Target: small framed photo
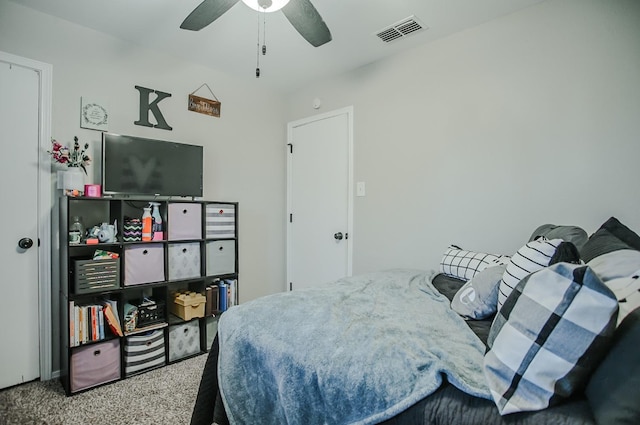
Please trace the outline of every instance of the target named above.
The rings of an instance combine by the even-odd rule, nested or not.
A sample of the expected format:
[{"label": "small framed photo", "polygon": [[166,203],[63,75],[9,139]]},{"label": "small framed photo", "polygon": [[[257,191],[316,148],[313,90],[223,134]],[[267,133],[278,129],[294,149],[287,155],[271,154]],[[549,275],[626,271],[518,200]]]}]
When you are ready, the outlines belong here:
[{"label": "small framed photo", "polygon": [[80,127],[83,128],[104,131],[108,131],[109,117],[108,106],[105,102],[85,97],[81,97],[81,120]]}]

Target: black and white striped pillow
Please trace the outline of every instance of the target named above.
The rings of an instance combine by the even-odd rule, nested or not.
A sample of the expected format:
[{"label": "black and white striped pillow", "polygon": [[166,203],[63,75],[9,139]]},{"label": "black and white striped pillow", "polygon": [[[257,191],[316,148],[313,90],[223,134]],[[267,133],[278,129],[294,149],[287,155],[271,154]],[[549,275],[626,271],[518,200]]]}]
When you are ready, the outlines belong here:
[{"label": "black and white striped pillow", "polygon": [[579,263],[580,261],[578,250],[571,242],[565,242],[561,239],[554,239],[550,240],[544,237],[540,237],[535,240],[527,243],[514,254],[509,261],[499,285],[498,300],[498,311],[501,309],[505,301],[515,287],[523,278],[552,264],[559,262]]}]

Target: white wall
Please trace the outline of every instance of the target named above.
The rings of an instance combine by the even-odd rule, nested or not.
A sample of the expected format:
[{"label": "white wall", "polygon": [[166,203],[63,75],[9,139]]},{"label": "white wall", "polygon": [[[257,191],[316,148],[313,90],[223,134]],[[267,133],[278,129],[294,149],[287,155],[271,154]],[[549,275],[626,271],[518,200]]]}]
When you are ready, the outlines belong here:
[{"label": "white wall", "polygon": [[318,114],[348,105],[354,105],[355,168],[354,181],[366,181],[366,197],[355,197],[354,236],[354,273],[393,267],[436,268],[444,250],[451,242],[468,249],[510,254],[520,247],[540,223],[577,224],[590,233],[612,215],[640,234],[640,200],[637,189],[640,142],[640,2],[633,0],[549,0],[533,7],[365,67],[296,92],[289,98],[287,119],[291,121],[317,113],[311,108],[312,98],[319,97],[324,103]]},{"label": "white wall", "polygon": [[[94,161],[90,167],[87,182],[99,183],[100,132],[80,128],[80,98],[85,96],[106,101],[109,106],[110,118],[109,131],[124,134],[203,145],[205,153],[204,199],[239,202],[239,293],[241,302],[284,290],[285,156],[286,124],[283,100],[275,93],[266,91],[258,85],[152,51],[140,49],[111,37],[6,1],[0,0],[0,50],[53,65],[53,93],[52,136],[64,143],[73,143],[73,135],[90,144]],[[171,93],[173,97],[161,101],[159,105],[172,131],[143,127],[132,124],[139,119],[139,97],[136,85]],[[220,119],[187,111],[187,95],[206,82],[222,103]],[[53,275],[54,371],[58,364],[58,278],[56,265]],[[53,264],[57,264],[57,243],[54,238]],[[11,144],[19,141],[1,141],[9,153]],[[196,94],[209,98],[206,88]],[[56,221],[58,204],[51,207]]]},{"label": "white wall", "polygon": [[[259,86],[152,51],[141,50],[100,33],[0,0],[0,50],[53,64],[53,136],[68,143],[75,135],[97,149],[101,133],[78,128],[81,95],[108,100],[111,112],[110,131],[205,145],[205,199],[239,200],[241,302],[284,289],[284,218],[286,122],[353,104],[355,121],[355,181],[367,182],[367,196],[355,198],[354,273],[393,267],[434,268],[447,244],[454,243],[470,249],[510,253],[519,247],[537,225],[545,222],[580,225],[591,233],[612,214],[640,233],[640,200],[637,195],[637,160],[640,156],[640,2],[633,0],[552,0],[327,81],[322,81],[283,99]],[[170,132],[133,125],[138,116],[137,84],[174,94],[160,104],[166,119],[174,129]],[[221,119],[185,111],[186,96],[206,81],[222,102]],[[319,112],[311,108],[311,102],[317,96],[324,102]],[[90,166],[91,179],[97,182],[96,166]]]}]

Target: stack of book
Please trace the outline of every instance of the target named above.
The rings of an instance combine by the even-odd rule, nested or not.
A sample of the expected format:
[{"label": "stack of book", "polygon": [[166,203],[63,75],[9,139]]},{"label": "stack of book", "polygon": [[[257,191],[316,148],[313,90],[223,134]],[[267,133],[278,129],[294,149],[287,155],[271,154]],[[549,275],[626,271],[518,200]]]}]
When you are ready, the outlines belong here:
[{"label": "stack of book", "polygon": [[123,336],[121,327],[117,312],[117,302],[113,300],[105,300],[99,302],[80,305],[73,301],[69,301],[69,342],[71,347],[73,347],[90,342],[102,340],[112,335]]},{"label": "stack of book", "polygon": [[205,316],[214,316],[223,312],[236,304],[237,279],[217,279],[205,288],[206,303],[205,306]]}]

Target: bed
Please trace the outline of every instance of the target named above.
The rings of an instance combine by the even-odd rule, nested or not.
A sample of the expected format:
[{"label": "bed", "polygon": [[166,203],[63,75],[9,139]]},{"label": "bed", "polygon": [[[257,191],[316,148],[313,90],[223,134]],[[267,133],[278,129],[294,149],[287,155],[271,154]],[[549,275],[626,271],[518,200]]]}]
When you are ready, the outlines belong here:
[{"label": "bed", "polygon": [[[523,248],[512,255],[487,255],[453,246],[446,250],[439,271],[395,269],[344,278],[318,288],[271,295],[234,307],[223,314],[206,362],[190,424],[395,424],[611,424],[640,423],[640,369],[638,359],[640,343],[640,309],[634,308],[637,291],[630,293],[640,271],[640,237],[613,217],[590,236],[574,226],[544,225],[535,230]],[[529,396],[544,387],[546,380],[531,390],[527,371],[505,369],[503,351],[507,347],[510,356],[514,355],[512,330],[534,325],[540,317],[545,328],[552,321],[559,338],[566,343],[567,327],[583,320],[582,328],[570,330],[579,340],[563,357],[563,367],[569,364],[553,382],[551,393],[535,394],[545,406],[530,403]],[[548,263],[518,278],[498,309],[497,305],[507,269],[539,242],[549,245]],[[555,289],[566,283],[574,295],[562,314],[555,313],[548,320],[538,313],[530,315],[537,288],[547,288],[551,281]],[[465,315],[459,304],[464,294],[468,299],[470,287],[476,291],[475,301],[489,297],[496,305],[493,311],[482,306]],[[485,296],[476,284],[489,275],[502,277]],[[532,356],[530,346],[524,354],[529,372],[539,367],[541,348]],[[542,344],[537,334],[535,347],[550,348],[556,335],[553,331]],[[549,291],[545,289],[544,300],[535,305],[548,302]],[[574,319],[581,310],[585,319]],[[501,390],[505,380],[511,387]],[[516,320],[525,317],[524,325]]]}]

